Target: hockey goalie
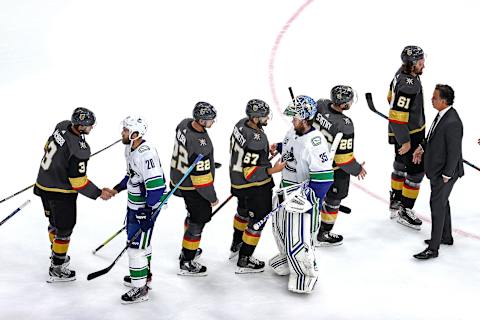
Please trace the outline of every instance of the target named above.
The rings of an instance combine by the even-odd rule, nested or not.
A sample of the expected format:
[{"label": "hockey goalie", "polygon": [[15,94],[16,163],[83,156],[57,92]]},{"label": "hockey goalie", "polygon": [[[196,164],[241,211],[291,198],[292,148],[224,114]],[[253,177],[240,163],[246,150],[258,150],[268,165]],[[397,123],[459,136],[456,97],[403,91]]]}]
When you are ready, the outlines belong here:
[{"label": "hockey goalie", "polygon": [[287,107],[284,114],[293,118],[292,122],[293,128],[288,131],[282,143],[270,146],[272,150],[281,153],[283,161],[288,162],[283,170],[280,188],[274,197],[274,207],[280,204],[280,208],[272,217],[272,228],[279,251],[276,256],[269,260],[269,264],[278,275],[289,275],[288,290],[298,293],[310,293],[314,288],[318,275],[317,263],[315,256],[315,249],[312,242],[319,226],[319,215],[323,199],[333,181],[332,157],[330,148],[324,136],[317,130],[312,125],[316,110],[316,102],[308,96],[297,96]]}]

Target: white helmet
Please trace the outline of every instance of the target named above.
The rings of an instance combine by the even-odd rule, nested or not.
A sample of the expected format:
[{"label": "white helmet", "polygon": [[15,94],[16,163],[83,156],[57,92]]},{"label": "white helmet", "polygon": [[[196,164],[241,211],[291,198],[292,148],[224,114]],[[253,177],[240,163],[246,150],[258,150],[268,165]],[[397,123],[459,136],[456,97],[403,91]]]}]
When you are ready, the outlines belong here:
[{"label": "white helmet", "polygon": [[[145,134],[147,130],[147,125],[145,121],[141,118],[139,117],[135,117],[129,116],[123,120],[122,123],[123,127],[127,129],[129,132],[129,139],[131,140],[135,140],[145,135]],[[132,136],[136,131],[139,135],[134,139],[132,139]]]}]

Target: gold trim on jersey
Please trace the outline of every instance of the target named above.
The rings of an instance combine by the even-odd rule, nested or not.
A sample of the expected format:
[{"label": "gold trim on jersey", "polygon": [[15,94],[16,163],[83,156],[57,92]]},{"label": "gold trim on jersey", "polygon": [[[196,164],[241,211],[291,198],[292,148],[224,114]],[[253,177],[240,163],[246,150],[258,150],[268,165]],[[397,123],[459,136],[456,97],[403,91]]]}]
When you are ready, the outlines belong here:
[{"label": "gold trim on jersey", "polygon": [[260,186],[264,185],[271,181],[272,179],[271,177],[262,181],[249,183],[240,185],[236,185],[232,184],[231,187],[235,189],[243,189],[251,187]]},{"label": "gold trim on jersey", "polygon": [[407,112],[395,110],[390,109],[389,114],[389,118],[388,116],[389,121],[395,122],[398,123],[408,123],[409,119],[409,113]]},{"label": "gold trim on jersey", "polygon": [[75,190],[68,190],[64,189],[54,188],[45,187],[37,183],[35,185],[40,189],[46,191],[52,192],[65,193],[77,193],[77,191]]},{"label": "gold trim on jersey", "polygon": [[195,175],[191,175],[191,180],[194,187],[204,187],[213,184],[213,176],[211,172],[208,173],[208,174],[196,176]]},{"label": "gold trim on jersey", "polygon": [[[426,128],[426,127],[425,123],[422,127],[409,131],[410,136],[412,134],[414,134],[420,132]],[[393,137],[394,135],[394,133],[390,132],[389,131],[388,135]]]},{"label": "gold trim on jersey", "polygon": [[88,182],[88,180],[87,176],[81,176],[83,177],[78,177],[72,178],[70,177],[68,178],[70,183],[74,189],[80,189],[84,187]]},{"label": "gold trim on jersey", "polygon": [[335,154],[334,159],[335,163],[338,165],[346,164],[354,160],[353,152],[345,154]]}]

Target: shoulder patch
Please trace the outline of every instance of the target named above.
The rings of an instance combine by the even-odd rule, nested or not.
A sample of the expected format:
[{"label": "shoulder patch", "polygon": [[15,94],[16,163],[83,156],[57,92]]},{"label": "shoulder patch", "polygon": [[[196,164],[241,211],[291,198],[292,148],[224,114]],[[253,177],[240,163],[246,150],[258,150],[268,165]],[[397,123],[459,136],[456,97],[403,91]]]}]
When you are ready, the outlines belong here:
[{"label": "shoulder patch", "polygon": [[316,136],[312,138],[311,141],[311,142],[313,146],[317,146],[321,144],[322,143],[321,138],[322,137]]},{"label": "shoulder patch", "polygon": [[141,153],[145,152],[146,151],[150,150],[149,146],[145,145],[143,145],[139,147],[138,152]]},{"label": "shoulder patch", "polygon": [[204,138],[199,138],[198,141],[201,147],[202,146],[207,146],[207,140]]},{"label": "shoulder patch", "polygon": [[405,79],[407,85],[409,85],[413,86],[414,84],[414,79],[410,77],[406,77],[406,81]]}]

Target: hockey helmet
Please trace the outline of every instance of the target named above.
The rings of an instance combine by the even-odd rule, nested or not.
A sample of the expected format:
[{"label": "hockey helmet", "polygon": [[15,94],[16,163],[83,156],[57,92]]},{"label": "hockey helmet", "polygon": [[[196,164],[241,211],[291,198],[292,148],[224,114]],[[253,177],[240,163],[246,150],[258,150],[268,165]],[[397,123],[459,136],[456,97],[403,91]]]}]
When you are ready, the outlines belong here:
[{"label": "hockey helmet", "polygon": [[78,126],[93,126],[96,122],[96,118],[93,112],[86,108],[81,107],[77,107],[74,111],[71,117],[71,121],[73,125]]},{"label": "hockey helmet", "polygon": [[355,97],[355,92],[350,86],[342,85],[337,85],[332,88],[330,93],[330,97],[333,103],[338,106],[353,101]]},{"label": "hockey helmet", "polygon": [[[129,116],[123,120],[122,123],[123,128],[126,128],[129,132],[129,139],[131,140],[135,140],[145,135],[147,130],[147,124],[142,118],[138,117],[135,117]],[[132,136],[136,131],[139,135],[134,139],[132,139]]]},{"label": "hockey helmet", "polygon": [[314,118],[317,111],[317,105],[315,101],[311,97],[303,95],[295,97],[295,99],[289,103],[287,107],[284,112],[284,115],[295,117],[302,120],[311,120]]},{"label": "hockey helmet", "polygon": [[207,102],[197,102],[193,110],[193,118],[196,120],[213,120],[216,118],[217,114],[216,110],[212,105]]},{"label": "hockey helmet", "polygon": [[270,112],[270,108],[268,104],[262,100],[258,99],[251,99],[253,100],[248,101],[246,108],[246,113],[249,118],[258,117],[265,117],[269,116]]},{"label": "hockey helmet", "polygon": [[424,58],[424,51],[419,46],[409,45],[404,48],[401,54],[401,59],[404,64],[411,63],[414,65],[418,62],[417,61]]}]

